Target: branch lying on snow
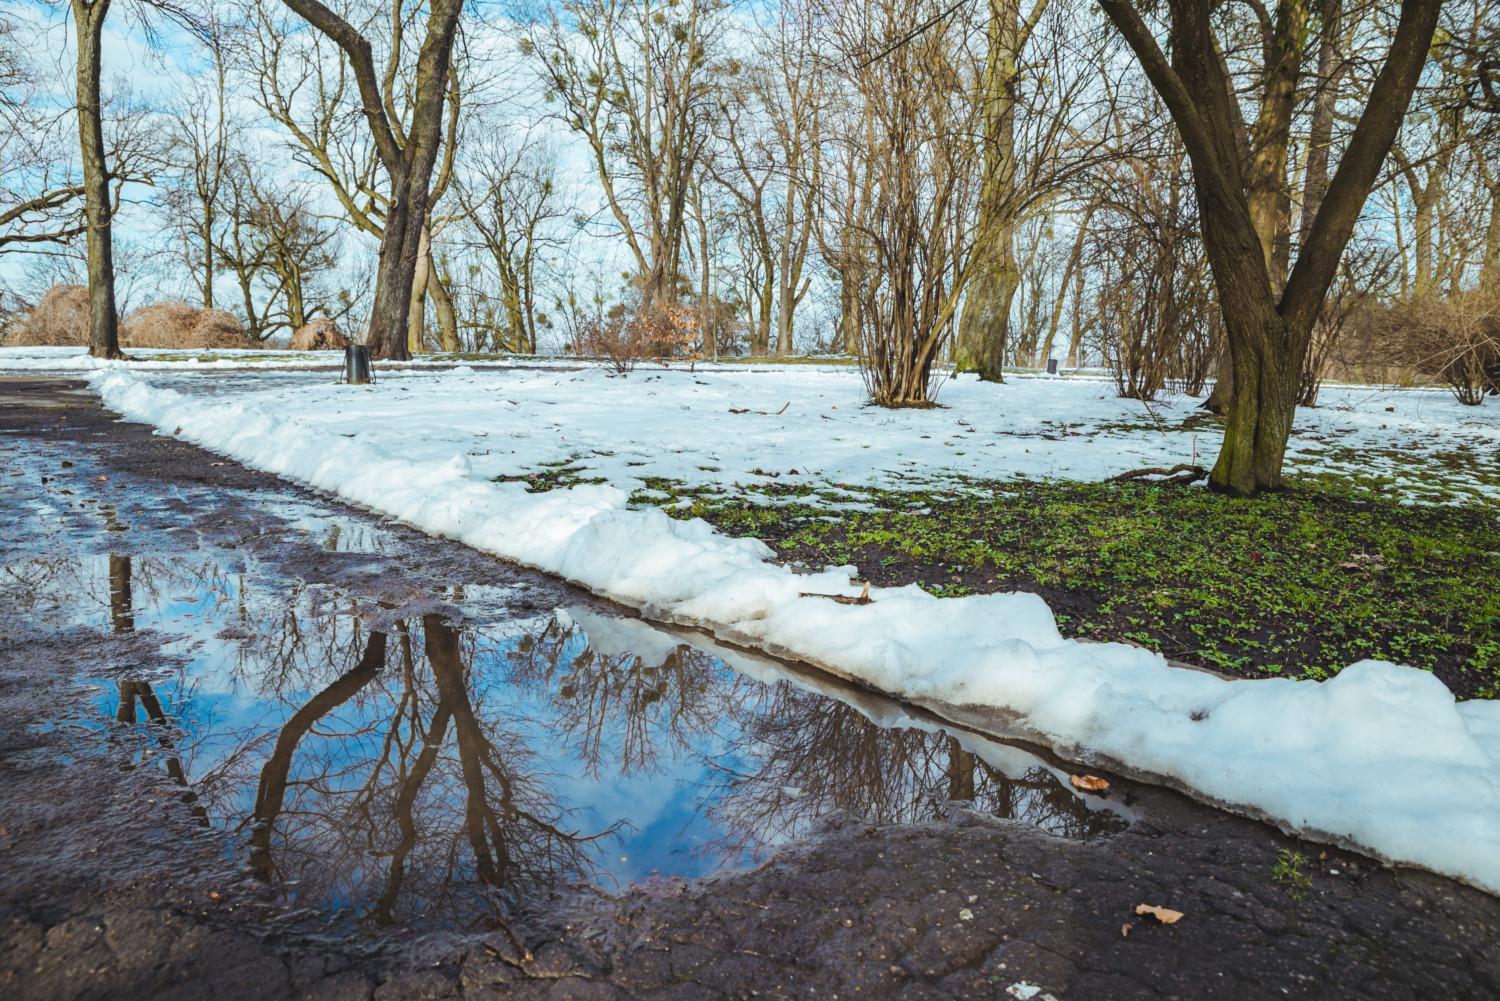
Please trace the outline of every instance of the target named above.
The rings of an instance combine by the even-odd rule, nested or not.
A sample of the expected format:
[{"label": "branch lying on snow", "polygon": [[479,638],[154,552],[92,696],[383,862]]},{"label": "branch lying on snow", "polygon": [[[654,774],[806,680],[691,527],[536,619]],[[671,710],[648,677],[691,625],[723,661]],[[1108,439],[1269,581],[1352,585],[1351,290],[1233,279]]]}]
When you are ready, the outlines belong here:
[{"label": "branch lying on snow", "polygon": [[863,605],[873,603],[869,595],[870,585],[866,582],[861,593],[858,597],[810,592],[801,592],[799,597],[822,597],[844,604]]},{"label": "branch lying on snow", "polygon": [[767,416],[779,416],[789,408],[790,400],[784,406],[774,413],[766,411],[756,410],[745,408],[730,408],[728,412],[731,414],[745,414],[750,413]]},{"label": "branch lying on snow", "polygon": [[1171,484],[1186,484],[1208,476],[1208,472],[1201,466],[1185,463],[1180,463],[1169,468],[1161,467],[1144,467],[1124,472],[1108,478],[1107,482],[1131,481],[1156,476],[1164,477],[1152,482]]}]

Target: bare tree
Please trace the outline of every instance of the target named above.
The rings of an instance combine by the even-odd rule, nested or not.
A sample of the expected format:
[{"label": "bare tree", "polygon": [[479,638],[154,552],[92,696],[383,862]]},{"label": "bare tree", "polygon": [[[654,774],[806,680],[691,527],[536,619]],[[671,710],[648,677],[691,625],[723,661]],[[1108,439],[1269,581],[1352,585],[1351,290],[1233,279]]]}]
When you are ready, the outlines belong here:
[{"label": "bare tree", "polygon": [[475,276],[496,281],[494,293],[485,286],[469,292],[476,305],[474,322],[484,329],[476,334],[476,342],[501,350],[529,354],[537,351],[539,325],[546,321],[539,313],[540,269],[545,256],[563,243],[555,225],[570,214],[559,195],[552,170],[553,152],[530,141],[510,145],[496,140],[480,143],[472,151],[472,178],[461,180],[456,189],[471,247],[479,252],[486,265],[477,269]]},{"label": "bare tree", "polygon": [[983,108],[984,161],[979,213],[986,238],[977,251],[978,261],[961,316],[955,354],[959,369],[975,371],[984,380],[1001,381],[1012,303],[1021,279],[1013,244],[1023,200],[1018,195],[1019,172],[1016,139],[1017,102],[1021,87],[1022,55],[1049,1],[1035,0],[1024,16],[1020,0],[989,0],[986,63],[978,98]]},{"label": "bare tree", "polygon": [[684,0],[680,3],[645,0],[583,0],[569,9],[577,26],[566,30],[555,14],[527,37],[522,51],[537,55],[543,80],[561,107],[560,119],[586,143],[606,207],[624,239],[636,269],[642,310],[649,312],[655,302],[676,303],[694,176],[702,167],[713,107],[710,55],[721,27],[723,5],[716,0]]},{"label": "bare tree", "polygon": [[751,290],[751,354],[768,354],[774,341],[776,355],[792,353],[794,313],[809,290],[808,257],[816,222],[816,203],[822,158],[819,152],[824,100],[815,36],[804,19],[782,7],[752,62],[726,62],[719,81],[721,93],[716,122],[719,141],[708,166],[737,207],[756,279]]},{"label": "bare tree", "polygon": [[216,247],[219,237],[220,196],[232,156],[230,136],[235,127],[227,115],[226,65],[217,30],[209,39],[213,75],[207,83],[195,81],[170,115],[170,159],[176,182],[165,194],[169,210],[178,222],[185,260],[206,310],[215,307]]},{"label": "bare tree", "polygon": [[[931,406],[939,358],[973,262],[975,179],[980,176],[979,111],[973,96],[984,67],[978,27],[958,16],[935,17],[941,10],[925,0],[873,0],[856,6],[825,11],[851,107],[839,131],[849,147],[851,173],[868,179],[869,203],[863,218],[839,214],[849,199],[824,199],[824,216],[840,236],[842,281],[853,283],[859,314],[862,368],[872,400],[886,406]],[[926,23],[928,29],[914,34],[909,26]]]},{"label": "bare tree", "polygon": [[[1424,65],[1437,22],[1441,0],[1412,0],[1404,4],[1386,57],[1285,283],[1278,280],[1276,241],[1266,244],[1265,205],[1281,203],[1279,179],[1271,189],[1263,182],[1277,153],[1253,146],[1215,34],[1210,0],[1170,0],[1166,10],[1171,57],[1166,55],[1139,10],[1122,0],[1100,0],[1100,5],[1128,43],[1174,119],[1192,164],[1204,240],[1222,309],[1234,381],[1223,445],[1209,482],[1218,489],[1244,494],[1281,487],[1283,459],[1311,332],[1343,251],[1397,132]],[[1300,71],[1302,59],[1290,50],[1303,39],[1309,0],[1280,0],[1273,31],[1286,41],[1265,68],[1270,117],[1255,134],[1278,135]]]},{"label": "bare tree", "polygon": [[118,340],[118,316],[115,294],[112,231],[114,208],[111,200],[104,134],[100,83],[102,51],[102,31],[111,0],[70,0],[76,33],[76,100],[82,169],[89,294],[89,355],[104,358],[124,358]]},{"label": "bare tree", "polygon": [[[392,0],[390,11],[390,56],[383,76],[377,72],[370,40],[336,12],[315,0],[284,0],[287,6],[338,46],[354,79],[362,112],[379,162],[385,174],[389,189],[380,224],[381,247],[374,301],[365,339],[377,358],[409,359],[408,324],[419,265],[430,267],[429,211],[433,201],[432,174],[445,144],[444,104],[449,101],[455,78],[449,73],[463,0],[432,0],[427,6],[426,26],[408,86],[409,108],[399,109],[394,92],[403,54],[402,35],[406,28],[405,0]],[[446,129],[450,157],[458,102],[453,94]],[[317,160],[319,143],[303,144]]]},{"label": "bare tree", "polygon": [[223,269],[233,277],[239,291],[241,311],[252,336],[262,340],[282,329],[294,331],[318,316],[339,320],[353,307],[354,299],[347,291],[329,295],[323,282],[338,269],[338,231],[314,214],[306,185],[282,184],[266,179],[274,173],[239,156],[234,160],[221,183],[219,214],[225,222],[216,234],[215,255]]}]

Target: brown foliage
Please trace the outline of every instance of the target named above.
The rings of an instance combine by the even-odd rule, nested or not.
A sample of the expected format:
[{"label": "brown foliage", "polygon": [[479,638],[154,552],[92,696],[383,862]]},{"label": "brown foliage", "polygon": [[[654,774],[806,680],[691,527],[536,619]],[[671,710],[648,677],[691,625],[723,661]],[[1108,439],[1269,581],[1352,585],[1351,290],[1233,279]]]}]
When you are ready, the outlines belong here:
[{"label": "brown foliage", "polygon": [[294,332],[288,345],[291,350],[341,350],[352,343],[348,337],[341,332],[333,320],[326,318],[317,318],[306,323]]},{"label": "brown foliage", "polygon": [[170,301],[145,306],[132,312],[121,326],[121,344],[126,347],[143,348],[231,349],[261,347],[260,343],[246,333],[238,319],[226,311],[216,309],[204,310],[181,302]]},{"label": "brown foliage", "polygon": [[697,357],[698,337],[701,325],[697,310],[688,305],[656,303],[642,308],[620,308],[601,318],[585,320],[580,326],[575,345],[576,354],[595,357],[619,374],[628,374],[642,358],[665,361]]},{"label": "brown foliage", "polygon": [[25,319],[9,331],[5,343],[14,346],[66,346],[87,345],[89,341],[89,308],[87,287],[77,285],[59,285],[49,289]]}]

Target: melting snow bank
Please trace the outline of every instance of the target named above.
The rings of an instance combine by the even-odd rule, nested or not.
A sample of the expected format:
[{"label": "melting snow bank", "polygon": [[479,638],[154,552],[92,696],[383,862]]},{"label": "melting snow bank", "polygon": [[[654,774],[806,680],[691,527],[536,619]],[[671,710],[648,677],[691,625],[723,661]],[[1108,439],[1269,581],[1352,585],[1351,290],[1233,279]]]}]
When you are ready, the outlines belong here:
[{"label": "melting snow bank", "polygon": [[872,590],[870,605],[843,604],[808,594],[853,595],[852,567],[801,575],[769,562],[773,552],[758,540],[726,538],[701,520],[677,521],[654,509],[629,510],[625,492],[604,484],[539,493],[474,475],[466,453],[405,455],[385,444],[378,424],[353,437],[313,429],[288,411],[242,399],[188,396],[112,369],[89,380],[109,408],[247,464],[323,490],[431,532],[561,576],[656,619],[705,628],[727,641],[808,662],[907,700],[993,708],[1016,720],[1020,731],[1077,757],[1118,762],[1300,832],[1362,848],[1384,859],[1435,870],[1500,894],[1500,706],[1490,700],[1457,703],[1443,684],[1427,672],[1382,662],[1361,661],[1324,683],[1276,679],[1233,681],[1170,665],[1159,655],[1128,645],[1083,643],[1062,638],[1046,603],[1027,593],[937,599],[915,587]]}]

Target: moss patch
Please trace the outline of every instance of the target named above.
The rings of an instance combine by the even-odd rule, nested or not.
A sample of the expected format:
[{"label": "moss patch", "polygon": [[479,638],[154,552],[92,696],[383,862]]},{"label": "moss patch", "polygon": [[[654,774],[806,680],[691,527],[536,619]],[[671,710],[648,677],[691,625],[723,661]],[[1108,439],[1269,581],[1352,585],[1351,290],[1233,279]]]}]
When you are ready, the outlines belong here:
[{"label": "moss patch", "polygon": [[774,546],[784,561],[813,565],[856,564],[867,578],[880,586],[915,583],[940,596],[1025,589],[1046,598],[1066,635],[1103,640],[1131,640],[1181,661],[1244,676],[1286,675],[1322,679],[1361,658],[1383,658],[1432,670],[1461,697],[1500,696],[1500,512],[1491,506],[1463,507],[1396,503],[1356,484],[1318,476],[1279,494],[1249,499],[1228,498],[1197,488],[1045,481],[976,482],[914,492],[777,484],[743,485],[727,493],[654,479],[634,499],[681,517],[702,517],[732,535],[754,535]]}]

